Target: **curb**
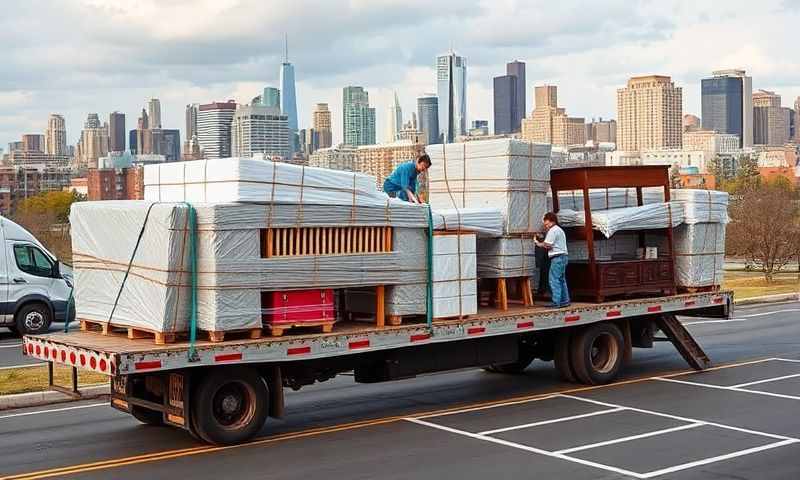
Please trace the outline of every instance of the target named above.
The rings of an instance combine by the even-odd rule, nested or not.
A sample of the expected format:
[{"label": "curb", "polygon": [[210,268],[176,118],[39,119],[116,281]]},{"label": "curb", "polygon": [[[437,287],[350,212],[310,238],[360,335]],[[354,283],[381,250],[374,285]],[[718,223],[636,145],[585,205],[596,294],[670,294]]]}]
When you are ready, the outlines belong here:
[{"label": "curb", "polygon": [[90,386],[79,389],[81,397],[74,397],[60,392],[49,390],[45,391],[5,395],[0,395],[0,411],[11,409],[46,405],[101,398],[106,397],[110,395],[110,389],[109,385],[98,385],[94,386]]},{"label": "curb", "polygon": [[734,300],[734,304],[738,306],[771,303],[791,301],[796,301],[800,300],[800,293],[787,293],[785,294],[779,294],[747,298],[736,300]]}]

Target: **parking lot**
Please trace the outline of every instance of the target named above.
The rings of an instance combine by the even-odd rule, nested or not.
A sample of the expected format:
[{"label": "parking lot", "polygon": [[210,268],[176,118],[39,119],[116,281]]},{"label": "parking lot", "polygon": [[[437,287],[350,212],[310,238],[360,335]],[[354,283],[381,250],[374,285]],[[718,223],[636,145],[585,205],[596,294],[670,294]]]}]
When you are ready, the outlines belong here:
[{"label": "parking lot", "polygon": [[[764,462],[769,451],[783,449],[789,464],[780,461],[783,468],[793,468],[791,477],[777,475],[773,478],[797,478],[800,473],[800,461],[797,457],[800,438],[800,419],[797,414],[800,403],[800,360],[776,358],[697,374],[684,374],[668,377],[655,377],[645,382],[614,388],[600,389],[574,394],[557,394],[529,401],[507,403],[405,419],[419,426],[481,442],[529,453],[534,471],[538,463],[547,463],[547,471],[570,478],[584,478],[571,466],[582,466],[594,470],[595,479],[613,473],[623,477],[647,479],[685,472],[687,476],[670,476],[665,478],[707,478],[712,471],[720,475],[732,474],[739,464],[754,466]],[[777,466],[772,466],[756,477],[740,476],[735,478],[769,478]],[[557,468],[552,459],[563,465]]]}]

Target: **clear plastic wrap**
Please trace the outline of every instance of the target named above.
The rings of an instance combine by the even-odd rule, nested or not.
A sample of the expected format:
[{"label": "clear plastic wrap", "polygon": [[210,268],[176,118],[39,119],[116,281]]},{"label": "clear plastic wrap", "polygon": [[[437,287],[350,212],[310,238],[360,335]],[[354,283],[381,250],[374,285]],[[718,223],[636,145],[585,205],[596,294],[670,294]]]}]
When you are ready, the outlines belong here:
[{"label": "clear plastic wrap", "polygon": [[517,238],[505,237],[503,238],[479,238],[477,242],[477,264],[479,278],[510,278],[526,276],[534,276],[536,271],[535,258],[535,244],[533,238]]},{"label": "clear plastic wrap", "polygon": [[[592,217],[593,229],[600,231],[607,238],[611,237],[615,232],[629,230],[641,230],[674,227],[683,223],[683,204],[676,202],[650,203],[642,206],[592,211]],[[576,227],[585,225],[585,212],[566,209],[558,211],[559,224],[564,227]]]}]

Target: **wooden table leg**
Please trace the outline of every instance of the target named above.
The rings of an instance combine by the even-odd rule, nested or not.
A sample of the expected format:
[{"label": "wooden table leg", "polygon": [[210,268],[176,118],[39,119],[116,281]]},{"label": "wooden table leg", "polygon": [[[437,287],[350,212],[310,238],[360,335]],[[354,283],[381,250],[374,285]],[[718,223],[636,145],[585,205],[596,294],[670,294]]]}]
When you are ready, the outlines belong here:
[{"label": "wooden table leg", "polygon": [[385,288],[384,284],[376,287],[376,327],[384,327],[385,323]]}]

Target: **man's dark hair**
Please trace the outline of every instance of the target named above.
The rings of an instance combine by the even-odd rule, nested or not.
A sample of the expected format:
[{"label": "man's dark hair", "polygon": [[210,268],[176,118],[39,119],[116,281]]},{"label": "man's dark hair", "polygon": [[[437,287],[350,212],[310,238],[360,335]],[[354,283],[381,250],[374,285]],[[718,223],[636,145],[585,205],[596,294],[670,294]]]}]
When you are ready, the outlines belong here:
[{"label": "man's dark hair", "polygon": [[432,164],[430,157],[426,154],[422,153],[417,159],[417,163],[423,162],[427,164],[429,168]]},{"label": "man's dark hair", "polygon": [[558,224],[558,218],[556,214],[552,212],[547,212],[542,219],[552,222],[556,224]]}]

